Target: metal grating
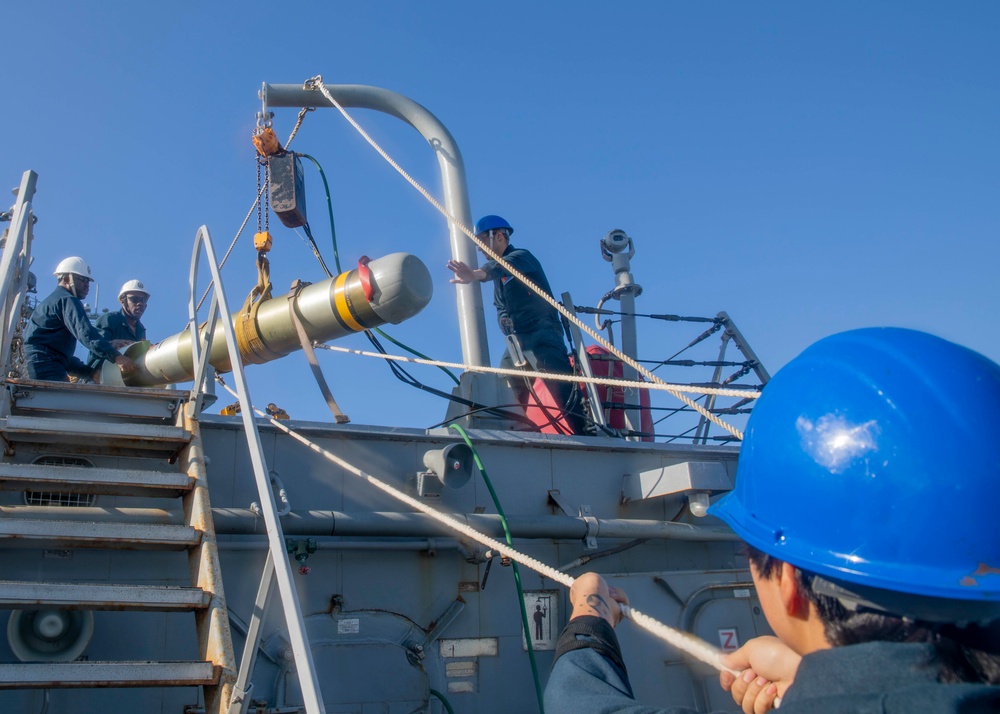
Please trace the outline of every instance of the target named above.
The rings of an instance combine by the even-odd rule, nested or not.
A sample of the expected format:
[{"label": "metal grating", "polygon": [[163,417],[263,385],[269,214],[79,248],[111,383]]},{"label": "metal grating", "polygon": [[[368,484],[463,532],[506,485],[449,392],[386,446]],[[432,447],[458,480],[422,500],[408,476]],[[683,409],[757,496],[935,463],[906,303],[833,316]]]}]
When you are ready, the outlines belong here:
[{"label": "metal grating", "polygon": [[[47,491],[24,491],[24,498],[26,505],[35,506],[62,507],[89,507],[95,505],[97,498],[97,494],[75,493],[66,493]],[[93,468],[94,466],[90,461],[82,457],[54,455],[45,455],[31,462],[36,465],[62,467],[74,467]]]}]

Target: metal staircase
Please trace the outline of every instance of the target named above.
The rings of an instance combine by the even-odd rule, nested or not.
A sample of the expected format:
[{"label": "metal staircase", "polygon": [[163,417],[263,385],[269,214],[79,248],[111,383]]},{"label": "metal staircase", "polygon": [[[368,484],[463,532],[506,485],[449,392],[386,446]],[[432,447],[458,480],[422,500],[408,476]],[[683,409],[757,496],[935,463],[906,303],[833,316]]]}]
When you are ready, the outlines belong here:
[{"label": "metal staircase", "polygon": [[[186,392],[158,389],[135,389],[93,385],[7,380],[0,405],[0,432],[5,456],[0,465],[0,490],[25,492],[28,503],[32,504],[31,494],[46,494],[40,500],[54,503],[66,500],[73,505],[21,505],[0,507],[0,547],[26,549],[84,549],[150,551],[185,551],[188,562],[164,559],[162,576],[190,580],[188,586],[78,581],[79,570],[67,574],[61,582],[0,582],[0,608],[60,613],[79,610],[193,612],[196,647],[188,661],[147,661],[142,658],[111,662],[79,661],[49,661],[0,664],[0,689],[30,688],[202,686],[206,713],[227,710],[236,669],[221,578],[197,419]],[[123,467],[39,464],[30,462],[52,452],[73,463],[128,463]],[[124,504],[150,500],[173,504],[173,508],[131,508]],[[114,497],[115,508],[86,506],[95,496]],[[51,564],[47,569],[48,579],[53,580]]]},{"label": "metal staircase", "polygon": [[[42,558],[71,559],[74,553],[142,553],[125,568],[103,566],[104,572],[146,573],[150,583],[101,583],[99,572],[67,564],[65,578],[52,582],[56,568],[51,561],[37,567],[47,575],[35,582],[0,581],[0,609],[32,614],[8,623],[8,640],[18,641],[20,663],[0,664],[0,689],[45,689],[42,710],[48,711],[50,688],[163,687],[203,686],[204,702],[195,709],[213,714],[247,712],[261,617],[273,582],[281,604],[307,714],[322,714],[325,709],[273,494],[217,259],[206,226],[197,232],[190,275],[189,320],[194,376],[191,392],[21,380],[20,330],[26,317],[34,223],[31,203],[37,176],[29,170],[23,176],[14,208],[2,217],[12,223],[0,243],[0,381],[0,437],[1,443],[0,504],[0,578],[6,569],[31,572],[17,552],[42,553]],[[237,676],[209,497],[206,462],[198,426],[216,322],[222,325],[268,539],[268,556],[240,670]],[[63,631],[79,634],[74,644],[89,638],[95,610],[163,612],[165,617],[193,612],[192,657],[185,661],[132,660],[100,663],[79,657],[85,647],[63,646]],[[194,297],[201,252],[207,259],[213,290],[208,322],[199,321]],[[181,640],[165,623],[157,634],[161,642],[146,649],[162,653]],[[161,584],[178,565],[185,585]],[[123,631],[117,641],[146,645],[135,632]],[[96,507],[94,498],[112,498],[116,507]],[[24,493],[23,504],[13,502],[15,492]],[[135,505],[118,507],[119,499]],[[165,705],[150,701],[158,712]]]}]

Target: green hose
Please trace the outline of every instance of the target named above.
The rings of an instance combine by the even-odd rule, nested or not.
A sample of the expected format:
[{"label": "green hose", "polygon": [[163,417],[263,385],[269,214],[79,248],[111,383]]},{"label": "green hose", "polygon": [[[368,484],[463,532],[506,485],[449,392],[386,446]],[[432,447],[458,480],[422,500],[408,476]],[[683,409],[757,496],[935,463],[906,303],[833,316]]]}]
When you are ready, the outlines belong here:
[{"label": "green hose", "polygon": [[334,259],[338,276],[342,271],[339,258],[332,206],[332,200],[329,187],[325,173],[317,160],[308,154],[298,153],[296,155],[306,158],[312,161],[318,170],[324,184],[331,230]]},{"label": "green hose", "polygon": [[[512,567],[517,590],[524,634],[529,656],[540,714],[544,714],[544,700],[535,657],[530,628],[524,601],[524,596],[517,562],[512,562]],[[472,452],[476,464],[492,497],[505,534],[507,544],[513,547],[512,539],[502,507],[484,466],[470,438],[462,426],[450,423],[449,428],[456,430],[461,436]]]},{"label": "green hose", "polygon": [[454,714],[454,711],[451,705],[445,696],[440,692],[432,688],[429,689],[430,694],[434,696],[441,701],[444,708],[448,714]]}]

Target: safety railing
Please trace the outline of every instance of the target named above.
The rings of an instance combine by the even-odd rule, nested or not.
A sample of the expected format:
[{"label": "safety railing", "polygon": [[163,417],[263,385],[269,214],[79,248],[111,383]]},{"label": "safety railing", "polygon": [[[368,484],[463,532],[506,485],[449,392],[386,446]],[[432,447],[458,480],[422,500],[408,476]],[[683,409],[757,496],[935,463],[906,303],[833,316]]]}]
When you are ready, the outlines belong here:
[{"label": "safety railing", "polygon": [[21,311],[28,285],[33,219],[31,203],[34,194],[37,174],[30,170],[23,174],[21,183],[17,191],[16,201],[8,215],[12,224],[5,233],[0,261],[0,278],[2,282],[2,302],[0,306],[0,322],[3,332],[0,348],[0,363],[6,376],[11,369],[12,344],[21,319]]},{"label": "safety railing", "polygon": [[[197,233],[191,261],[189,293],[189,328],[191,332],[192,360],[195,370],[190,402],[198,410],[204,398],[204,385],[210,370],[211,341],[220,317],[226,341],[233,379],[241,407],[241,414],[258,493],[261,515],[264,519],[268,541],[268,555],[262,576],[253,628],[254,638],[249,635],[229,711],[233,714],[246,711],[249,701],[249,678],[252,672],[259,622],[274,578],[282,606],[306,711],[310,714],[325,714],[325,710],[290,564],[287,556],[284,536],[246,381],[242,361],[214,247],[207,226],[202,226]],[[211,275],[212,296],[207,323],[200,329],[197,317],[196,292],[199,264],[203,248]]]}]

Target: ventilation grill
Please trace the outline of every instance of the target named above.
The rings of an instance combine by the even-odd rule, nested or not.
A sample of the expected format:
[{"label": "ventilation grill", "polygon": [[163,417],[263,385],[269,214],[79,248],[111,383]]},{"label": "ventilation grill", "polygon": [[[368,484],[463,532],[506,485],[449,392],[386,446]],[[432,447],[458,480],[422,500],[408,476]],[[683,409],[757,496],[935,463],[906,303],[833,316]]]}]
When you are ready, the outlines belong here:
[{"label": "ventilation grill", "polygon": [[[44,491],[24,491],[25,504],[33,506],[62,507],[86,507],[93,506],[97,500],[97,494],[75,493],[67,493]],[[68,456],[53,456],[49,455],[36,459],[33,464],[45,466],[66,467],[78,467],[93,468],[93,464],[84,458]]]}]

